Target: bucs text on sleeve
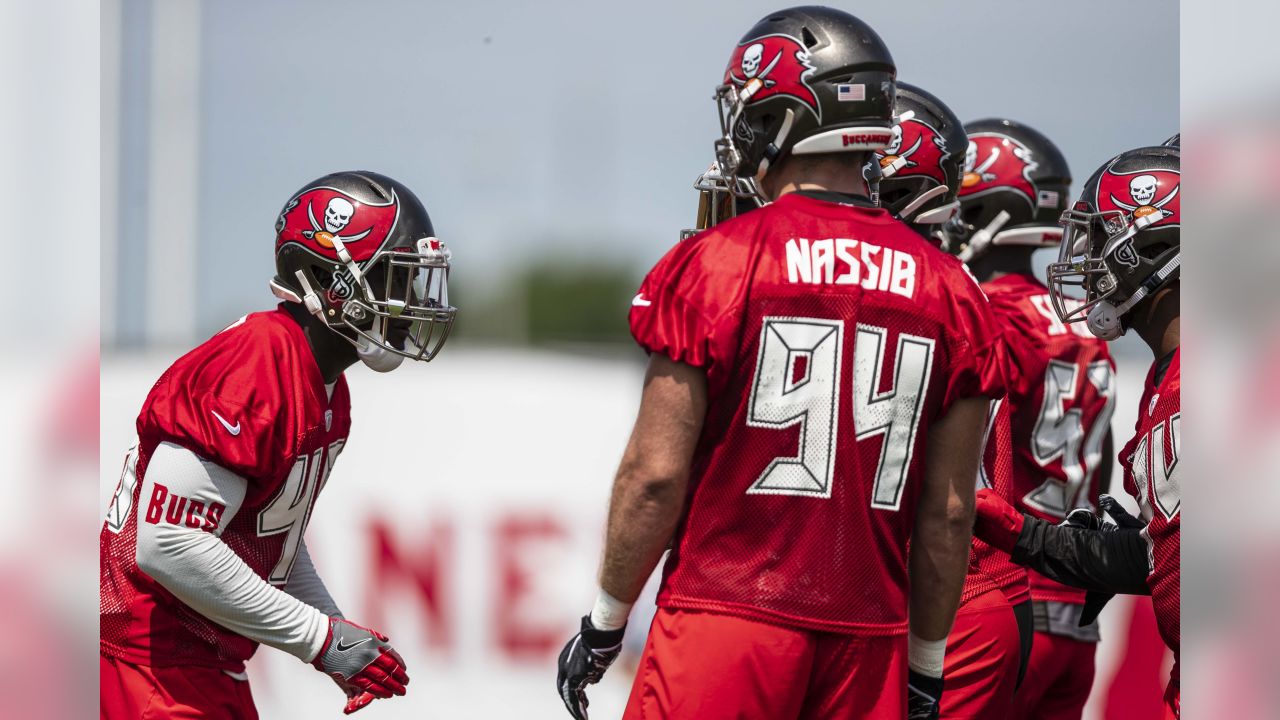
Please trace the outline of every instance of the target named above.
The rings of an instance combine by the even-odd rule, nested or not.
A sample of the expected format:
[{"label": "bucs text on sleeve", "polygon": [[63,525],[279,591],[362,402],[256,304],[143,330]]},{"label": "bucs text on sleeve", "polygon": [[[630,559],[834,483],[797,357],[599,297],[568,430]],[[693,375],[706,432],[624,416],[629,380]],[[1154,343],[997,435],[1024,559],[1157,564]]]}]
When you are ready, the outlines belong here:
[{"label": "bucs text on sleeve", "polygon": [[998,337],[983,294],[957,260],[935,249],[881,209],[792,194],[680,243],[649,273],[631,310],[631,332],[643,348],[707,370],[709,407],[691,473],[687,506],[665,568],[659,604],[666,607],[713,610],[822,630],[879,635],[906,633],[906,546],[914,522],[928,428],[959,398],[1003,396]]}]

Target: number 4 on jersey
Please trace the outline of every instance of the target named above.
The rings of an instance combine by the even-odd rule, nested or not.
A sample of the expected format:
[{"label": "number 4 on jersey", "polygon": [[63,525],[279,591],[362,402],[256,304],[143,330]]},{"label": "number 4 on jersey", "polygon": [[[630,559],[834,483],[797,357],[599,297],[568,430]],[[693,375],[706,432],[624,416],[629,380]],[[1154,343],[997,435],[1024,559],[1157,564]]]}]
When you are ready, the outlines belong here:
[{"label": "number 4 on jersey", "polygon": [[[800,425],[798,454],[773,459],[747,492],[753,494],[785,494],[830,498],[836,460],[836,440],[838,436],[844,321],[826,319],[765,317],[761,332],[758,361],[748,409],[749,426],[782,429]],[[897,511],[910,464],[932,363],[933,340],[903,333],[899,335],[892,388],[880,393],[888,329],[861,324],[857,326],[854,354],[853,403],[853,427],[858,441],[881,437],[881,449],[871,501],[873,507]]]},{"label": "number 4 on jersey", "polygon": [[297,555],[315,497],[326,481],[334,462],[344,443],[340,440],[308,456],[299,457],[278,493],[259,514],[257,520],[257,533],[260,538],[287,532],[281,556],[267,578],[270,583],[280,585],[286,583]]},{"label": "number 4 on jersey", "polygon": [[[1047,467],[1059,460],[1066,481],[1050,476],[1036,489],[1026,495],[1023,500],[1027,505],[1052,516],[1063,518],[1075,508],[1082,506],[1079,499],[1092,481],[1100,463],[1103,445],[1115,406],[1114,373],[1109,362],[1102,360],[1085,365],[1083,382],[1078,364],[1051,359],[1045,373],[1042,409],[1033,430],[1031,445],[1032,455],[1041,467]],[[1105,403],[1089,428],[1085,428],[1081,408],[1073,407],[1087,382]]]}]

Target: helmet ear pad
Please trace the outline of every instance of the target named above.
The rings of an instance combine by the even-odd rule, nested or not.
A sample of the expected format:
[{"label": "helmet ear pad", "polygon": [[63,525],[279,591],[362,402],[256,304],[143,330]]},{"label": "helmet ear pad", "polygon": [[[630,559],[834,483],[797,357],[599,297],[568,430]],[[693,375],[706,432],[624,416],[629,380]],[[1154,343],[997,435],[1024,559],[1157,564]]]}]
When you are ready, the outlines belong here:
[{"label": "helmet ear pad", "polygon": [[1089,312],[1086,319],[1087,326],[1091,333],[1102,340],[1114,340],[1124,334],[1120,316],[1116,306],[1105,300],[1096,304]]},{"label": "helmet ear pad", "polygon": [[781,151],[769,141],[775,139],[782,125],[782,118],[771,112],[762,112],[757,114],[744,114],[733,129],[735,142],[741,153],[742,160],[737,171],[738,177],[754,177],[759,173],[762,166],[768,167],[779,159]]}]

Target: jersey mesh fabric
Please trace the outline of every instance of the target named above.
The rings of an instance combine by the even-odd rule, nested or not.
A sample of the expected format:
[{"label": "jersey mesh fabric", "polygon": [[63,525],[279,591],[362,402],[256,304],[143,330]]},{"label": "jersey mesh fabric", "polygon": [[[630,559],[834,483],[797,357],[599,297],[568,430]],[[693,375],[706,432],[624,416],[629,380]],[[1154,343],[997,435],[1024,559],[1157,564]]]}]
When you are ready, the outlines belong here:
[{"label": "jersey mesh fabric", "polygon": [[[350,430],[349,396],[344,378],[339,380],[330,399],[301,328],[281,309],[247,316],[179,359],[163,374],[149,394],[139,416],[136,473],[125,472],[100,537],[100,649],[103,654],[143,666],[197,665],[240,672],[258,644],[227,630],[196,613],[139,568],[136,561],[137,522],[145,522],[153,498],[140,497],[149,457],[160,442],[172,442],[247,479],[247,494],[236,517],[219,526],[222,540],[260,576],[267,579],[284,557],[287,538],[296,531],[300,537],[320,489]],[[301,474],[292,503],[299,511],[303,527],[258,533],[260,514],[285,490],[287,478],[295,471]],[[158,522],[192,522],[185,497],[166,496]],[[213,519],[206,514],[206,530],[215,531]],[[271,578],[274,585],[283,586],[285,579]]]},{"label": "jersey mesh fabric", "polygon": [[[709,406],[691,472],[687,503],[664,572],[658,603],[664,607],[712,610],[815,629],[870,635],[895,635],[906,631],[907,543],[914,524],[928,427],[958,398],[1001,396],[1004,384],[993,354],[1000,346],[984,298],[960,265],[881,211],[791,195],[679,244],[647,276],[640,293],[653,304],[632,307],[631,331],[643,348],[707,369]],[[910,335],[931,346],[919,415],[910,440],[890,449],[888,455],[912,450],[894,506],[872,507],[873,489],[887,434],[869,434],[860,441],[854,415],[855,344],[860,331],[879,338],[882,357],[875,394],[887,394],[899,389],[894,371],[900,339]],[[817,238],[853,238],[872,260],[914,264],[915,279],[911,296],[834,282],[847,267],[813,275],[828,282],[806,282],[788,266],[786,245]],[[791,323],[833,332],[810,352],[791,349],[785,356],[785,378],[774,380],[795,393],[812,383],[804,410],[806,434],[799,425],[752,420],[753,396],[761,385],[762,338],[784,333]],[[811,470],[812,485],[784,490],[761,483],[776,459],[808,458],[803,440],[825,450]],[[835,388],[831,393],[812,391],[813,386]],[[908,419],[916,404],[905,403]]]},{"label": "jersey mesh fabric", "polygon": [[996,590],[1000,588],[978,567],[976,554],[971,553],[969,565],[964,581],[960,602],[961,607],[977,597],[991,590]]},{"label": "jersey mesh fabric", "polygon": [[[1061,522],[1073,508],[1096,508],[1100,489],[1097,474],[1101,459],[1102,443],[1114,404],[1114,364],[1105,342],[1091,335],[1083,323],[1063,324],[1053,310],[1048,291],[1033,275],[1009,274],[983,284],[994,314],[1003,329],[1007,344],[1009,393],[1005,401],[1011,412],[1012,450],[1012,483],[1006,498],[1020,510],[1050,522]],[[1038,601],[1084,604],[1085,593],[1030,571],[1031,598]],[[1067,443],[1037,441],[1037,428],[1052,430],[1065,414],[1077,414],[1079,435]],[[1071,395],[1070,399],[1046,398],[1046,388],[1052,385]],[[1059,386],[1063,371],[1074,373],[1074,385]],[[1098,456],[1087,459],[1090,435],[1099,432],[1093,444]],[[1110,398],[1091,379],[1109,382]],[[1059,375],[1049,379],[1052,364]],[[1064,464],[1070,451],[1071,470]],[[1068,476],[1079,478],[1072,484]]]},{"label": "jersey mesh fabric", "polygon": [[[983,471],[978,483],[988,485],[995,492],[1011,502],[1012,480],[1011,416],[1007,401],[1002,401],[996,406],[996,414],[992,419],[984,448],[982,465]],[[975,537],[972,542],[971,567],[978,570],[1001,590],[1011,605],[1017,605],[1030,599],[1029,570],[1012,562],[1008,554],[991,546]]]},{"label": "jersey mesh fabric", "polygon": [[1148,376],[1134,436],[1125,446],[1120,455],[1125,475],[1125,488],[1137,501],[1148,524],[1143,532],[1148,541],[1151,570],[1148,579],[1158,627],[1162,638],[1175,654],[1173,680],[1178,680],[1180,647],[1180,486],[1175,472],[1180,448],[1180,351],[1175,350],[1175,354],[1161,382],[1156,386],[1153,367]]}]

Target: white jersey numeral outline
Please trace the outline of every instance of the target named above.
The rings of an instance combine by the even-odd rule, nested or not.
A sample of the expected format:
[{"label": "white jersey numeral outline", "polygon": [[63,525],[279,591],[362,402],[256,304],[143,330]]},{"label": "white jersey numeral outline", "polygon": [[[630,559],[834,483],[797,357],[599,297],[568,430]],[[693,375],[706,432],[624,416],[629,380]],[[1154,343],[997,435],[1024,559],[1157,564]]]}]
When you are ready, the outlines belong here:
[{"label": "white jersey numeral outline", "polygon": [[1103,407],[1086,432],[1081,407],[1071,407],[1082,389],[1079,364],[1052,359],[1046,369],[1042,407],[1032,434],[1031,445],[1032,456],[1043,468],[1059,460],[1066,478],[1066,482],[1056,477],[1049,477],[1038,487],[1024,496],[1023,502],[1035,509],[1061,519],[1078,507],[1090,507],[1088,489],[1092,484],[1100,464],[1103,446],[1115,405],[1114,371],[1109,361],[1099,360],[1085,366],[1084,378],[1104,400]]},{"label": "white jersey numeral outline", "polygon": [[121,476],[116,490],[109,505],[105,519],[106,527],[111,533],[118,534],[123,530],[134,502],[134,491],[138,482],[136,471],[138,448],[136,444],[127,451]]},{"label": "white jersey numeral outline", "polygon": [[[761,330],[757,364],[748,406],[747,425],[778,430],[800,425],[798,454],[774,458],[746,492],[750,494],[780,494],[830,498],[835,469],[844,345],[844,321],[793,317],[765,317]],[[891,388],[880,393],[888,329],[858,323],[855,332],[853,394],[853,427],[857,441],[882,438],[871,502],[873,508],[899,510],[932,368],[934,340],[904,333],[898,336]],[[804,372],[797,377],[797,361],[805,360]]]},{"label": "white jersey numeral outline", "polygon": [[[798,454],[793,457],[775,457],[747,491],[751,494],[779,494],[830,497],[838,426],[838,402],[843,343],[843,321],[817,319],[765,317],[761,331],[756,371],[748,406],[747,426],[780,429],[800,425]],[[807,362],[804,377],[794,378],[794,368],[801,357]]]},{"label": "white jersey numeral outline", "polygon": [[[1167,422],[1157,423],[1148,434],[1141,439],[1133,454],[1131,468],[1138,500],[1144,519],[1150,519],[1157,509],[1167,521],[1173,518],[1180,512],[1180,477],[1178,473],[1178,463],[1180,452],[1180,412],[1173,415]],[[1171,460],[1165,461],[1166,434],[1171,446]]]},{"label": "white jersey numeral outline", "polygon": [[299,457],[278,492],[257,516],[257,536],[268,537],[287,532],[281,555],[267,577],[268,582],[280,586],[287,582],[296,558],[314,504],[313,500],[325,483],[344,442],[339,440],[311,454]]}]

